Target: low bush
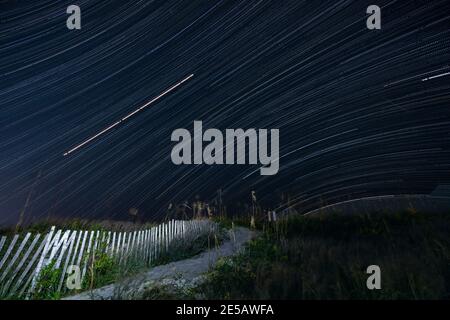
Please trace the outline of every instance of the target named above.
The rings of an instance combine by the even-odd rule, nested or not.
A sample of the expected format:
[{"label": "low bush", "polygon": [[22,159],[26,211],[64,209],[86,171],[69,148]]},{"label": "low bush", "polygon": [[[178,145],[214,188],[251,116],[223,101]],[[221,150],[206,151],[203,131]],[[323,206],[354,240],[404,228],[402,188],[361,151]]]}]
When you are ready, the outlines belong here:
[{"label": "low bush", "polygon": [[[249,243],[245,251],[237,256],[221,260],[207,276],[206,282],[196,289],[207,298],[212,299],[448,299],[450,295],[450,215],[424,214],[411,211],[390,215],[386,214],[351,216],[338,215],[314,217],[297,217],[265,227],[265,231],[261,236]],[[378,265],[381,269],[381,290],[367,290],[366,281],[369,276],[366,271],[369,265]]]}]

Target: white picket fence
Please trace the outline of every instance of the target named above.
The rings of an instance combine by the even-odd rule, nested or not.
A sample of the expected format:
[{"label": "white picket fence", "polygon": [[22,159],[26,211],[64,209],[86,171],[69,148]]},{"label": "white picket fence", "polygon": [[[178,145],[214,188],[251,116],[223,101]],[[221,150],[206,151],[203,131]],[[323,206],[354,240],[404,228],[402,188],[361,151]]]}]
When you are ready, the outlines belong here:
[{"label": "white picket fence", "polygon": [[35,291],[41,271],[52,262],[55,269],[62,269],[58,290],[65,290],[64,283],[67,276],[66,271],[71,264],[80,267],[82,281],[86,275],[88,263],[94,256],[100,253],[105,253],[112,257],[121,264],[126,264],[128,260],[132,258],[149,267],[154,261],[168,250],[174,241],[181,241],[185,243],[207,233],[216,231],[217,225],[209,220],[196,220],[184,221],[173,220],[145,230],[140,230],[125,232],[66,230],[53,228],[45,235],[28,233],[24,235],[16,234],[11,237],[4,236],[0,237],[0,297],[4,298],[11,297],[28,297]]}]

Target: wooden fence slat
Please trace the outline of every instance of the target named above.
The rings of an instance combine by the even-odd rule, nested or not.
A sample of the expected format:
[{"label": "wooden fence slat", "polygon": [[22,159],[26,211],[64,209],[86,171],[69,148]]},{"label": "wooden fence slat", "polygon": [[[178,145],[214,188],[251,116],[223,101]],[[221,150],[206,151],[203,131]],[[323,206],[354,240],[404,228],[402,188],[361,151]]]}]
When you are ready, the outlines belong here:
[{"label": "wooden fence slat", "polygon": [[137,232],[136,249],[136,259],[138,259],[139,258],[142,251],[141,242],[142,244],[142,230],[140,230]]},{"label": "wooden fence slat", "polygon": [[80,266],[84,251],[86,240],[88,235],[88,231],[85,231],[84,234],[83,239],[82,241],[80,250],[78,254],[78,257],[76,265]]},{"label": "wooden fence slat", "polygon": [[167,223],[167,247],[168,249],[171,243],[171,222],[170,219]]},{"label": "wooden fence slat", "polygon": [[128,251],[127,250],[127,240],[129,233],[125,231],[122,236],[122,240],[120,254],[120,258],[121,260],[124,256],[124,252]]},{"label": "wooden fence slat", "polygon": [[93,240],[95,232],[93,231],[91,231],[89,239],[88,244],[86,251],[86,256],[83,263],[83,267],[81,277],[81,282],[83,282],[84,277],[86,273],[87,267],[87,265],[89,261],[91,250],[93,244]]},{"label": "wooden fence slat", "polygon": [[163,244],[162,242],[163,246],[163,250],[165,250],[162,252],[166,252],[167,250],[167,225],[165,222],[162,227],[162,231],[163,239],[162,238]]},{"label": "wooden fence slat", "polygon": [[157,228],[156,243],[157,241],[157,257],[161,256],[160,255],[161,243],[161,235],[162,225],[158,225]]},{"label": "wooden fence slat", "polygon": [[165,248],[164,230],[164,224],[160,225],[158,237],[159,237],[158,241],[160,246],[159,247],[159,251],[158,256],[159,256],[164,252]]},{"label": "wooden fence slat", "polygon": [[151,230],[151,262],[152,264],[155,259],[156,253],[156,229],[157,228],[153,227],[149,230]]},{"label": "wooden fence slat", "polygon": [[152,264],[155,260],[156,256],[156,227],[154,227],[151,229],[152,235],[152,255],[151,253],[152,259]]},{"label": "wooden fence slat", "polygon": [[[68,266],[74,264],[82,267],[81,282],[87,274],[87,267],[94,255],[101,251],[117,259],[120,264],[125,263],[131,258],[144,265],[151,266],[162,254],[167,253],[175,241],[191,241],[202,234],[216,232],[217,225],[208,220],[194,220],[189,221],[173,219],[149,228],[127,232],[95,231],[55,230],[54,225],[41,242],[41,234],[34,236],[28,232],[19,244],[20,235],[15,234],[8,245],[6,236],[0,237],[0,252],[6,246],[0,261],[0,285],[2,295],[13,296],[26,294],[29,298],[36,288],[37,280],[43,268],[55,260],[54,269],[62,269],[58,285],[58,291],[64,290],[63,286]],[[29,240],[33,237],[33,241]]]},{"label": "wooden fence slat", "polygon": [[126,252],[127,241],[128,233],[129,232],[124,232],[122,238],[122,240],[120,252],[120,260],[121,262],[124,256],[124,252]]},{"label": "wooden fence slat", "polygon": [[155,262],[158,256],[158,246],[159,246],[158,242],[158,238],[159,226],[155,226],[154,231],[153,229],[154,235],[154,260]]},{"label": "wooden fence slat", "polygon": [[166,223],[162,224],[161,229],[162,241],[161,246],[162,244],[162,252],[165,253],[166,251],[166,224],[164,224]]},{"label": "wooden fence slat", "polygon": [[144,263],[145,266],[146,264],[146,244],[147,246],[146,240],[146,236],[147,230],[141,230],[140,255],[139,253],[140,258]]},{"label": "wooden fence slat", "polygon": [[78,236],[75,245],[73,253],[70,259],[70,265],[74,265],[75,260],[78,253],[78,250],[79,246],[83,233],[83,231],[79,231],[78,234]]},{"label": "wooden fence slat", "polygon": [[145,251],[146,245],[145,238],[146,234],[146,230],[141,230],[140,250],[140,259],[145,262],[145,261],[146,249]]},{"label": "wooden fence slat", "polygon": [[146,264],[148,265],[149,248],[150,246],[150,229],[146,229],[144,233],[144,256],[143,258]]},{"label": "wooden fence slat", "polygon": [[0,262],[0,270],[1,270],[4,264],[12,251],[12,250],[16,243],[19,236],[17,233],[13,238],[13,239],[5,253],[2,260]]},{"label": "wooden fence slat", "polygon": [[54,254],[53,259],[55,259],[57,253],[60,249],[60,253],[58,254],[54,268],[57,269],[59,268],[65,252],[66,252],[67,248],[71,245],[71,243],[75,241],[76,237],[76,233],[72,232],[68,229],[64,234],[62,238],[60,239],[59,243],[56,247],[57,249],[55,253]]},{"label": "wooden fence slat", "polygon": [[114,249],[116,236],[116,232],[113,232],[112,234],[112,238],[110,246],[110,250],[109,252],[111,256],[114,256]]},{"label": "wooden fence slat", "polygon": [[122,240],[122,242],[119,259],[119,263],[124,263],[125,260],[123,259],[126,259],[127,248],[129,243],[129,241],[127,238],[128,236],[128,239],[130,234],[128,232],[124,232]]},{"label": "wooden fence slat", "polygon": [[[70,258],[71,260],[72,252],[72,248],[73,250],[75,240],[77,235],[77,231],[74,230],[72,234],[71,239],[73,239],[73,241],[70,241],[69,248],[63,268],[61,275],[60,281],[58,287],[58,291],[61,291],[63,283],[69,263]],[[73,254],[73,257],[75,257],[75,254]]]},{"label": "wooden fence slat", "polygon": [[152,262],[155,261],[156,257],[156,245],[157,247],[156,234],[157,230],[156,227],[153,227],[152,230]]},{"label": "wooden fence slat", "polygon": [[6,242],[7,237],[6,236],[2,236],[0,239],[0,254],[1,252],[1,251],[5,242]]},{"label": "wooden fence slat", "polygon": [[[28,257],[34,248],[41,235],[37,234],[34,238],[32,242],[25,253],[13,272],[12,272],[11,276],[8,280],[3,289],[4,294],[8,293],[8,290],[12,284],[14,280],[22,268],[25,262],[27,261]],[[14,293],[13,291],[9,294]]]},{"label": "wooden fence slat", "polygon": [[155,229],[153,226],[150,230],[150,264],[154,261],[155,243]]},{"label": "wooden fence slat", "polygon": [[178,230],[179,226],[179,221],[175,221],[175,238],[178,238],[178,234],[179,228]]},{"label": "wooden fence slat", "polygon": [[176,236],[176,221],[174,220],[172,220],[172,236],[174,240]]},{"label": "wooden fence slat", "polygon": [[131,232],[127,232],[126,231],[125,236],[123,239],[123,247],[121,253],[122,254],[121,258],[123,263],[125,263],[127,259],[127,255],[129,248],[131,240],[132,234]]},{"label": "wooden fence slat", "polygon": [[135,237],[136,239],[133,244],[133,251],[134,251],[136,255],[139,249],[138,245],[139,243],[139,239],[140,231],[135,232]]},{"label": "wooden fence slat", "polygon": [[148,263],[150,266],[152,262],[153,248],[153,242],[154,244],[153,237],[153,228],[150,228],[149,233],[149,254]]},{"label": "wooden fence slat", "polygon": [[134,238],[135,238],[134,242],[133,243],[131,254],[134,256],[132,257],[136,257],[137,255],[138,250],[139,250],[138,246],[139,236],[139,231],[135,231],[133,237]]},{"label": "wooden fence slat", "polygon": [[169,249],[170,241],[170,221],[166,223],[166,251],[170,250]]},{"label": "wooden fence slat", "polygon": [[147,265],[148,265],[149,260],[149,256],[150,240],[150,229],[148,229],[145,231],[145,235],[144,242],[145,243],[144,250],[144,260]]},{"label": "wooden fence slat", "polygon": [[137,235],[136,231],[135,230],[132,234],[132,239],[128,253],[129,252],[131,254],[132,254],[135,248],[136,235]]},{"label": "wooden fence slat", "polygon": [[132,255],[133,249],[133,242],[135,238],[136,234],[135,233],[137,232],[133,231],[132,233],[130,230],[129,235],[129,237],[127,246],[126,259],[125,261],[127,261],[130,257]]},{"label": "wooden fence slat", "polygon": [[119,257],[119,255],[121,243],[122,232],[120,232],[118,236],[117,245],[116,256]]},{"label": "wooden fence slat", "polygon": [[156,226],[155,225],[154,234],[154,254],[155,260],[156,260],[159,254],[159,235],[160,225]]},{"label": "wooden fence slat", "polygon": [[[43,240],[39,246],[38,249],[33,256],[31,260],[28,264],[25,270],[23,271],[14,288],[12,291],[12,293],[16,292],[19,289],[20,285],[23,281],[30,270],[33,266],[36,260],[37,260],[44,248],[47,243],[47,240],[50,235],[50,233],[45,236]],[[26,283],[23,287],[19,295],[20,296],[22,296],[28,286],[27,285],[34,277],[34,272],[32,272],[29,277],[27,282]]]},{"label": "wooden fence slat", "polygon": [[47,249],[46,253],[50,252],[50,257],[46,259],[45,257],[47,257],[45,255],[43,256],[44,266],[51,262],[51,261],[53,257],[59,249],[59,246],[62,230],[60,229],[59,228],[53,238],[50,239],[50,242],[48,246],[48,251]]},{"label": "wooden fence slat", "polygon": [[168,222],[164,224],[164,229],[165,249],[166,253],[168,251],[169,243],[169,222]]},{"label": "wooden fence slat", "polygon": [[98,229],[97,231],[93,247],[93,253],[94,255],[98,247],[98,243],[99,245],[98,240],[100,235],[100,231]]},{"label": "wooden fence slat", "polygon": [[145,238],[147,230],[141,230],[141,234],[140,249],[140,257],[144,262],[145,260],[146,250],[146,245]]},{"label": "wooden fence slat", "polygon": [[146,230],[141,230],[140,233],[141,233],[140,237],[139,248],[139,259],[145,262],[145,234]]},{"label": "wooden fence slat", "polygon": [[55,226],[52,226],[50,231],[48,235],[48,237],[46,237],[46,242],[42,253],[32,279],[30,291],[31,293],[34,291],[38,277],[42,268],[46,265],[45,257],[50,249],[50,247],[54,242],[57,238],[58,239],[61,232],[61,230],[58,230],[54,238],[53,237],[54,232],[55,230]]},{"label": "wooden fence slat", "polygon": [[124,262],[125,263],[127,262],[129,257],[131,248],[132,248],[132,244],[133,234],[135,232],[130,231],[128,234],[126,249],[125,255],[124,258],[125,259]]},{"label": "wooden fence slat", "polygon": [[161,244],[162,248],[161,253],[165,253],[166,251],[166,225],[164,222],[161,226]]},{"label": "wooden fence slat", "polygon": [[104,243],[105,249],[105,253],[108,254],[109,252],[110,245],[111,241],[111,236],[112,232],[110,231],[108,231],[106,239],[106,242]]},{"label": "wooden fence slat", "polygon": [[127,232],[126,244],[124,245],[124,249],[125,248],[123,253],[124,263],[127,261],[128,257],[129,250],[131,246],[132,232],[130,231],[131,232]]},{"label": "wooden fence slat", "polygon": [[22,241],[14,256],[12,258],[0,277],[0,283],[1,283],[8,273],[9,271],[13,266],[15,262],[18,258],[24,247],[31,235],[31,233],[27,233],[25,237]]}]

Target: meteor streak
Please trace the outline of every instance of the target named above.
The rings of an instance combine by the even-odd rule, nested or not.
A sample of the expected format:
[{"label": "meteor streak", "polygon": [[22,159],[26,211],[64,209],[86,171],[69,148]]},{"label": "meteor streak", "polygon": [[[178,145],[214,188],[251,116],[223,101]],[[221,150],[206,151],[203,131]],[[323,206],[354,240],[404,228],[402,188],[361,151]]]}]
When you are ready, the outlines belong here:
[{"label": "meteor streak", "polygon": [[447,73],[444,73],[433,76],[422,79],[422,81],[426,81],[431,80],[437,78],[439,78],[445,76],[450,75],[450,72],[445,72]]},{"label": "meteor streak", "polygon": [[134,115],[141,111],[167,94],[174,90],[181,85],[192,78],[195,74],[191,74],[185,78],[163,92],[142,106],[130,113],[125,116],[120,120],[114,123],[81,143],[77,145],[63,154],[64,157],[70,154],[102,135],[108,131],[112,129],[121,123],[127,120]]}]

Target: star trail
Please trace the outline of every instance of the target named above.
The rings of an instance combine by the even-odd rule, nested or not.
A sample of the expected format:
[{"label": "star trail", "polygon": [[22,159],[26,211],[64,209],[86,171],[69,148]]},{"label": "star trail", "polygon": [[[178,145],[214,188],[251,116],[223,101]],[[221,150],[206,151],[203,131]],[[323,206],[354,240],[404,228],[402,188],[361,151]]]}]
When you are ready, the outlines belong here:
[{"label": "star trail", "polygon": [[[174,0],[156,1],[82,0],[76,2],[82,13],[82,30],[68,30],[66,8],[72,1],[11,1],[0,1],[0,225],[16,222],[26,202],[25,219],[29,221],[61,216],[66,217],[126,219],[129,208],[137,208],[148,219],[162,219],[169,204],[190,201],[196,196],[210,201],[221,188],[227,205],[250,202],[250,192],[254,189],[262,205],[277,209],[282,194],[287,194],[301,213],[340,201],[393,194],[428,194],[438,185],[450,182],[450,18],[449,1],[324,1],[274,0],[236,1],[230,0],[188,1]],[[212,166],[207,165],[177,166],[171,162],[171,132],[177,128],[190,128],[196,119],[211,128],[278,128],[280,133],[280,167],[277,175],[261,177],[258,165]],[[382,9],[382,30],[368,30],[366,8],[373,3]]]}]

